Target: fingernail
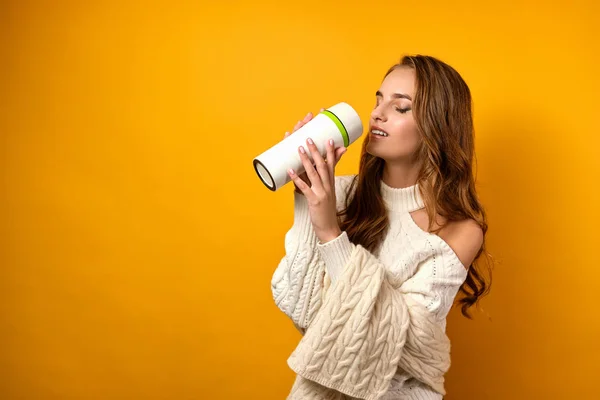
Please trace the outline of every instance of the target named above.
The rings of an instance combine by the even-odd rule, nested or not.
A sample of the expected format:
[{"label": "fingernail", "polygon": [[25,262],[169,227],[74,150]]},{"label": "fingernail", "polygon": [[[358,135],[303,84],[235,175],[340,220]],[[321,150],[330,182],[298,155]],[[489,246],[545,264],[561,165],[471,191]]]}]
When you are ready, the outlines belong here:
[{"label": "fingernail", "polygon": [[289,170],[290,175],[294,175],[295,173],[293,169],[289,169],[288,172]]},{"label": "fingernail", "polygon": [[307,141],[310,145],[314,144],[311,138],[308,138]]},{"label": "fingernail", "polygon": [[330,138],[329,143],[332,147],[333,146],[334,142],[332,138],[331,140]]},{"label": "fingernail", "polygon": [[302,145],[301,147],[300,145],[299,150],[303,155],[305,152],[305,151]]}]

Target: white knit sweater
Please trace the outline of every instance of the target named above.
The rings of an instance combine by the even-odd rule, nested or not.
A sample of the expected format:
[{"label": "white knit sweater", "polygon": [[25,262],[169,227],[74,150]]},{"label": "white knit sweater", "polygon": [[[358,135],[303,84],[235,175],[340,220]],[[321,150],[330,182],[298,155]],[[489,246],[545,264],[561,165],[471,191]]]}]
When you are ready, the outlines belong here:
[{"label": "white knit sweater", "polygon": [[[425,232],[412,219],[410,212],[423,208],[423,202],[416,185],[401,189],[391,188],[381,181],[381,192],[388,210],[389,220],[389,229],[382,243],[373,253],[392,278],[402,282],[401,291],[429,311],[434,320],[445,331],[446,317],[460,286],[468,273],[454,252],[446,242],[436,235]],[[323,264],[332,284],[338,280],[350,258],[354,246],[344,232],[337,238],[325,244],[319,242],[312,228],[306,200],[303,195],[294,192],[294,224],[285,236],[285,254],[273,275],[272,284],[273,296],[278,307],[291,318],[297,328],[303,333],[321,305],[319,300],[313,297],[316,284],[325,277],[317,272]],[[426,384],[416,379],[399,366],[383,399],[441,399],[442,395]],[[335,182],[338,211],[343,207],[349,186],[355,175],[337,176]]]}]

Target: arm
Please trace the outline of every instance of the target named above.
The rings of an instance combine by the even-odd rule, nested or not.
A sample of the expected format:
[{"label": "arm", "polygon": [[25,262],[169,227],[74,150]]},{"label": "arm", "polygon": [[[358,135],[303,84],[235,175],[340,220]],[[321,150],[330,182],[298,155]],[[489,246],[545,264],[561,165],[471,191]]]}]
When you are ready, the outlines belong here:
[{"label": "arm", "polygon": [[[435,277],[431,276],[429,282],[409,283],[414,277],[403,282],[391,275],[377,258],[361,246],[350,243],[352,250],[350,257],[336,283],[332,285],[325,281],[322,304],[299,344],[288,360],[288,364],[299,376],[291,397],[317,392],[322,397],[332,390],[363,399],[373,399],[385,393],[399,366],[440,393],[444,394],[443,376],[449,367],[449,340],[432,311],[425,306],[420,296],[427,292]],[[425,270],[428,263],[435,263],[437,259],[433,256],[422,263],[419,268]],[[415,280],[426,279],[423,275]]]},{"label": "arm", "polygon": [[[314,232],[310,218],[307,200],[303,194],[294,191],[294,218],[292,227],[286,232],[284,241],[285,255],[280,261],[273,275],[271,282],[271,287],[274,300],[278,308],[290,318],[302,334],[306,328],[312,316],[321,305],[321,290],[324,277],[326,273],[326,265],[317,249],[318,240]],[[353,175],[335,176],[335,186],[338,211],[342,209],[346,196],[346,191],[352,179]]]},{"label": "arm", "polygon": [[[406,280],[401,287],[404,293],[422,304],[440,320],[444,320],[453,302],[455,297],[467,274],[466,266],[472,263],[483,242],[483,232],[474,220],[466,220],[451,223],[440,240],[443,246],[433,252],[438,256],[437,261],[431,258],[422,262],[415,271],[409,272],[410,276],[404,275]],[[326,243],[317,242],[317,249],[321,258],[326,262],[329,279],[333,285],[343,273],[346,265],[355,246],[349,239],[346,232],[342,232],[338,237]],[[439,270],[439,265],[444,265],[447,267]]]}]

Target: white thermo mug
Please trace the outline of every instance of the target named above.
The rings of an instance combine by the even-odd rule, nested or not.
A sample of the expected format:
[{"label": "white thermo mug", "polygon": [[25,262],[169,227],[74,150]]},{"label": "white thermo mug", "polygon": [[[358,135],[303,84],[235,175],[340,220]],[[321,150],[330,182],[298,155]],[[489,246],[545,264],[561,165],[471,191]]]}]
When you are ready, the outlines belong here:
[{"label": "white thermo mug", "polygon": [[363,127],[359,114],[347,103],[341,102],[321,112],[295,132],[255,158],[253,162],[254,169],[266,187],[273,191],[278,190],[291,180],[287,171],[291,168],[299,175],[305,172],[298,150],[299,146],[304,146],[307,151],[307,155],[314,165],[314,161],[306,146],[306,141],[309,137],[313,140],[321,155],[325,158],[327,149],[326,144],[329,139],[333,139],[335,148],[345,146],[346,148],[357,140],[363,134]]}]

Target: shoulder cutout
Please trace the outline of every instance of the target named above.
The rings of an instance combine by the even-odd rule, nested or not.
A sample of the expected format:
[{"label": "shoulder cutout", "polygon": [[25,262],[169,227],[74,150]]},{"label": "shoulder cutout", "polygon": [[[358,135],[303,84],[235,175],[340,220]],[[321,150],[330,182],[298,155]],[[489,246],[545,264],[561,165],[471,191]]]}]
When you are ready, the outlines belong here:
[{"label": "shoulder cutout", "polygon": [[439,232],[439,236],[451,247],[465,267],[468,268],[472,263],[477,253],[480,249],[483,243],[483,231],[476,221],[471,219],[467,219],[460,221],[455,221],[451,222],[443,229]]}]

